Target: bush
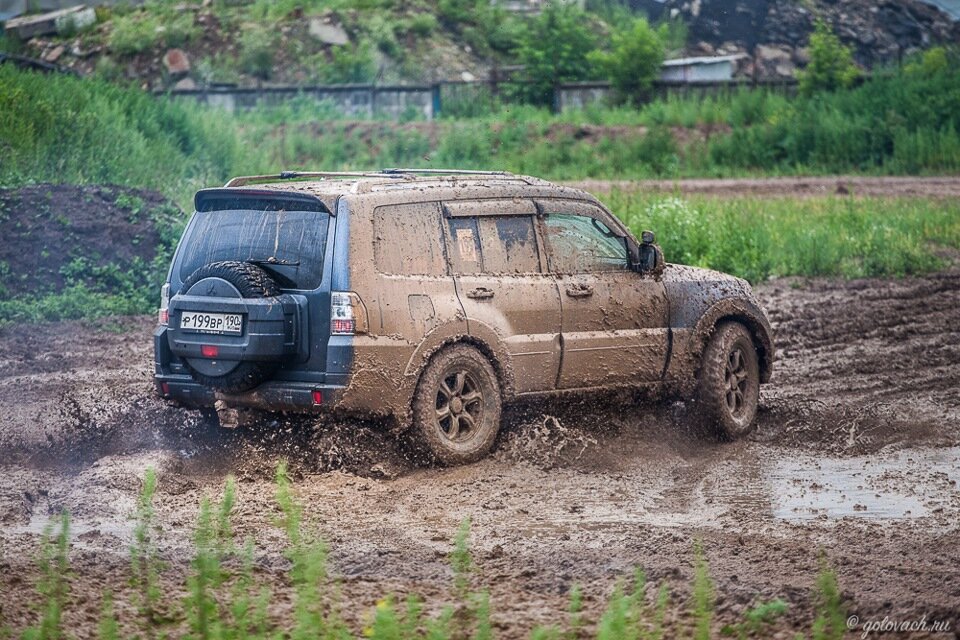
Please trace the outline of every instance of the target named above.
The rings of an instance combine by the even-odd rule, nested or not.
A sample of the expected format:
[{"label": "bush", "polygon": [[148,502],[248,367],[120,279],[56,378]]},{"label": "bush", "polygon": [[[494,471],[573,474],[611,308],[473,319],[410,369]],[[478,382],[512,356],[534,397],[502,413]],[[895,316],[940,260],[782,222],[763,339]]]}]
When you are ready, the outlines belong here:
[{"label": "bush", "polygon": [[620,100],[639,104],[646,96],[659,74],[664,57],[664,39],[668,33],[666,25],[658,30],[653,29],[645,18],[638,18],[633,20],[630,27],[615,32],[612,37],[612,46],[610,51],[594,51],[588,57],[591,63],[595,64],[609,80],[617,92]]},{"label": "bush", "polygon": [[274,54],[277,42],[274,30],[270,28],[252,28],[242,31],[239,44],[240,48],[239,59],[240,66],[243,71],[262,80],[269,80],[274,66]]},{"label": "bush", "polygon": [[596,36],[590,27],[588,15],[575,5],[550,1],[539,15],[531,20],[527,30],[523,34],[517,54],[520,62],[524,65],[529,85],[520,87],[523,97],[532,104],[543,105],[552,105],[554,86],[560,83],[587,79],[595,74],[587,57],[596,47]]},{"label": "bush", "polygon": [[854,63],[850,49],[842,44],[825,21],[817,20],[814,33],[810,37],[810,62],[806,69],[798,72],[799,90],[803,95],[810,95],[818,91],[831,91],[852,86],[859,76],[859,71]]}]

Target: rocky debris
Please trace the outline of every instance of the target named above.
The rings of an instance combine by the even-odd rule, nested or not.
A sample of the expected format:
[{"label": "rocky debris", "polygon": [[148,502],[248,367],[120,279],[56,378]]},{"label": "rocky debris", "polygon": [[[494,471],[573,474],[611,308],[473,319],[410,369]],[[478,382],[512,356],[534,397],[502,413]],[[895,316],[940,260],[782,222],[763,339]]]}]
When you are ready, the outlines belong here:
[{"label": "rocky debris", "polygon": [[796,70],[793,51],[787,46],[758,45],[755,50],[754,63],[758,74],[763,77],[793,77]]},{"label": "rocky debris", "polygon": [[173,86],[173,90],[178,91],[192,91],[198,89],[198,85],[192,78],[186,77],[176,82]]},{"label": "rocky debris", "polygon": [[56,63],[63,54],[66,48],[62,45],[59,45],[46,52],[42,57],[43,60],[50,63]]},{"label": "rocky debris", "polygon": [[94,10],[83,5],[51,12],[14,18],[6,22],[4,28],[6,34],[14,36],[20,40],[25,40],[42,35],[58,34],[62,35],[82,30],[96,23],[96,14]]},{"label": "rocky debris", "polygon": [[190,72],[191,68],[190,62],[186,53],[180,49],[170,49],[164,55],[162,61],[165,70],[169,77],[173,79],[183,78]]},{"label": "rocky debris", "polygon": [[309,34],[320,42],[328,45],[339,46],[349,44],[350,41],[349,36],[343,28],[339,25],[331,23],[326,20],[319,18],[310,19],[309,26]]},{"label": "rocky debris", "polygon": [[645,11],[654,19],[670,17],[683,20],[688,26],[690,44],[685,55],[725,55],[743,53],[753,56],[758,77],[769,78],[792,76],[797,68],[809,63],[809,37],[819,16],[829,24],[843,43],[850,47],[858,64],[865,68],[899,61],[905,56],[934,45],[960,42],[960,23],[935,7],[920,0],[812,0],[803,3],[791,0],[631,0],[631,7]]}]

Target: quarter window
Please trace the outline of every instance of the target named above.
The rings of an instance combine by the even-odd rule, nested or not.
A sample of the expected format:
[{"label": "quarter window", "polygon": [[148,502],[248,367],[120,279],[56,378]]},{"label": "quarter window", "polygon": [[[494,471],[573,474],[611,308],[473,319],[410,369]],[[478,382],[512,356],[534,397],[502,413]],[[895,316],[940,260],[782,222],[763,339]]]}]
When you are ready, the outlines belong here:
[{"label": "quarter window", "polygon": [[550,250],[548,256],[551,271],[557,273],[584,273],[625,270],[628,266],[625,239],[617,235],[598,219],[585,216],[565,214],[550,214],[545,217],[545,227]]},{"label": "quarter window", "polygon": [[439,205],[434,203],[383,206],[374,211],[374,252],[376,268],[380,273],[400,275],[419,275],[438,276],[447,274],[442,246]]}]

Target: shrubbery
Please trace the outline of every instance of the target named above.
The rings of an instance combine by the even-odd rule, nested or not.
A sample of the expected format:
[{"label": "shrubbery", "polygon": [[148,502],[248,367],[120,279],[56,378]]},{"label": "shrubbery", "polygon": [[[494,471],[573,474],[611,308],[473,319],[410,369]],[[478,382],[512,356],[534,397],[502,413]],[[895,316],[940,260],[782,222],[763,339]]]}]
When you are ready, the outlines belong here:
[{"label": "shrubbery", "polygon": [[810,37],[810,62],[806,69],[798,72],[799,88],[802,94],[809,96],[818,91],[831,91],[851,87],[859,76],[859,71],[854,63],[850,49],[842,44],[825,21],[817,20],[814,33]]},{"label": "shrubbery", "polygon": [[638,104],[648,97],[648,92],[659,75],[664,56],[664,41],[668,35],[668,27],[664,24],[658,29],[653,29],[645,18],[632,19],[629,27],[615,31],[612,37],[612,46],[610,51],[597,50],[591,53],[588,58],[610,81],[618,93],[621,100]]},{"label": "shrubbery", "polygon": [[519,62],[524,66],[524,75],[530,84],[519,86],[523,98],[531,104],[550,105],[553,99],[553,89],[557,84],[589,78],[592,74],[588,55],[596,48],[598,41],[595,31],[591,28],[588,15],[574,4],[563,4],[554,2],[546,5],[544,9],[530,21],[522,35],[517,53]]}]

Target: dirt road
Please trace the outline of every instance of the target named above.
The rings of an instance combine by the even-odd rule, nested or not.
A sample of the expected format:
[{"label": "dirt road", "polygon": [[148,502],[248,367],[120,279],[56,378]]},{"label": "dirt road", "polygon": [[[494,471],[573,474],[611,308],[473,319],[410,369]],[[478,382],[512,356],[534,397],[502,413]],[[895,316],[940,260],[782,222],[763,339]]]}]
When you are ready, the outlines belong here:
[{"label": "dirt road", "polygon": [[623,180],[591,180],[565,183],[592,192],[604,193],[614,189],[630,191],[636,190],[654,192],[693,194],[717,197],[819,197],[833,195],[846,195],[880,197],[909,197],[918,196],[938,198],[960,198],[960,177],[939,176],[935,177],[887,177],[832,176],[828,177],[799,177],[765,178],[652,180],[627,181]]},{"label": "dirt road", "polygon": [[133,506],[144,468],[154,465],[160,477],[157,505],[168,588],[181,586],[200,497],[218,495],[226,473],[240,478],[237,535],[256,537],[258,566],[268,575],[279,576],[283,538],[276,526],[271,478],[276,461],[289,457],[310,521],[331,543],[333,569],[343,577],[344,594],[359,604],[347,616],[364,616],[384,592],[442,595],[450,593],[449,542],[463,517],[472,517],[478,583],[489,586],[499,638],[523,637],[536,624],[558,621],[573,583],[584,585],[588,617],[594,620],[618,577],[641,565],[653,584],[668,583],[673,601],[684,605],[690,589],[694,539],[702,539],[718,591],[718,627],[761,599],[784,598],[791,607],[779,626],[786,632],[809,630],[811,590],[821,549],[836,568],[848,609],[862,619],[951,619],[954,631],[960,626],[960,271],[893,281],[779,281],[757,288],[777,331],[779,355],[773,382],[763,390],[758,430],[746,441],[719,444],[688,428],[685,406],[602,402],[590,407],[554,403],[513,408],[494,456],[480,463],[455,469],[419,469],[405,461],[391,438],[375,426],[355,424],[281,424],[256,431],[221,432],[202,426],[196,414],[167,406],[151,395],[150,317],[0,330],[0,587],[3,616],[15,629],[35,619],[26,602],[34,581],[33,561],[39,530],[63,507],[74,516],[74,604],[67,619],[80,636],[93,629],[104,585],[123,594]]}]

